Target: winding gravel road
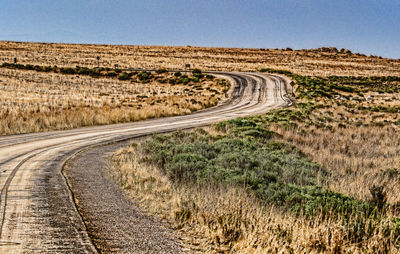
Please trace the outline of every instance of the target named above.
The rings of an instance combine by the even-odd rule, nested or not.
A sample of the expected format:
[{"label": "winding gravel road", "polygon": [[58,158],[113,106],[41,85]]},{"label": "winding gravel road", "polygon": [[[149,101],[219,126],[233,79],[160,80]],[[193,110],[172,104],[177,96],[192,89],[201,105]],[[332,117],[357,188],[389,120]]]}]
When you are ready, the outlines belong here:
[{"label": "winding gravel road", "polygon": [[[229,98],[218,106],[197,112],[190,115],[148,120],[140,122],[83,128],[65,131],[60,131],[0,137],[0,253],[95,253],[103,250],[97,244],[94,233],[89,234],[87,225],[96,225],[97,217],[83,216],[79,212],[85,212],[85,195],[90,195],[93,200],[102,199],[93,210],[100,211],[110,211],[110,214],[105,213],[101,228],[110,230],[120,223],[128,223],[118,221],[118,209],[107,207],[109,192],[123,195],[116,189],[99,188],[91,193],[84,190],[85,180],[95,176],[86,173],[85,167],[104,167],[104,154],[108,154],[116,148],[111,145],[99,146],[111,143],[121,142],[151,134],[208,125],[215,122],[239,117],[264,113],[274,108],[292,105],[286,92],[290,82],[284,78],[272,75],[251,73],[214,73],[212,74],[228,79],[234,84],[231,88]],[[180,244],[173,244],[173,237],[164,244],[162,238],[168,238],[170,233],[158,222],[147,217],[137,216],[131,220],[140,227],[140,221],[143,217],[151,230],[147,233],[141,229],[129,228],[134,232],[141,233],[141,237],[135,240],[134,244],[153,245],[158,248],[152,250],[145,247],[139,249],[145,252],[180,252]],[[63,172],[64,164],[75,154],[90,147],[89,152],[83,152],[77,160],[71,163],[80,167],[79,179],[72,177],[67,179]],[[117,241],[129,242],[129,232],[118,232],[118,239],[111,235],[101,240],[110,246]],[[117,247],[108,251],[123,252],[135,249],[131,246],[124,251]],[[139,213],[130,202],[124,201],[120,205],[132,206],[132,211]],[[156,237],[150,236],[155,230],[161,231]],[[69,181],[76,181],[81,183],[69,185]],[[97,177],[103,177],[100,173]]]}]

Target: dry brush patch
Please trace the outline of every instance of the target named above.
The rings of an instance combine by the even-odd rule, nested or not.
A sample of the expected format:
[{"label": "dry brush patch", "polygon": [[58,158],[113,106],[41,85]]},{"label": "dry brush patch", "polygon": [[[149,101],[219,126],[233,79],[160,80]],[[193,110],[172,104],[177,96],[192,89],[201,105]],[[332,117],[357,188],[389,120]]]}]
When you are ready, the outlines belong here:
[{"label": "dry brush patch", "polygon": [[[322,212],[324,207],[319,204],[309,204],[310,200],[300,204],[305,207],[316,205],[309,216],[306,208],[300,213],[295,213],[296,203],[313,195],[315,190],[305,194],[305,198],[291,193],[285,201],[292,204],[280,204],[275,201],[268,202],[250,188],[246,188],[241,184],[237,185],[232,182],[216,181],[211,176],[206,183],[197,181],[193,183],[189,180],[177,181],[176,170],[172,175],[168,164],[160,167],[155,157],[150,157],[147,151],[149,143],[145,142],[121,149],[113,156],[112,170],[115,178],[128,193],[150,214],[155,214],[166,220],[169,224],[191,248],[193,252],[212,253],[226,252],[241,253],[396,253],[398,249],[398,219],[394,215],[384,216],[374,208],[371,213],[364,214],[369,205],[338,195],[324,194],[326,199],[339,199],[338,207]],[[174,134],[181,138],[193,140],[199,148],[199,133]],[[192,169],[185,164],[191,161],[179,162],[166,159],[166,161],[177,163],[186,170]],[[347,209],[345,203],[350,204],[350,213],[340,213]],[[184,145],[183,151],[189,152],[191,145]],[[225,139],[217,136],[215,142]],[[158,136],[155,141],[146,141],[151,143],[160,141]],[[158,149],[152,154],[163,153]],[[207,151],[204,147],[197,149]],[[180,155],[172,153],[172,157]],[[202,173],[198,171],[196,178]],[[171,143],[165,143],[168,147]],[[200,131],[200,135],[205,135]]]},{"label": "dry brush patch", "polygon": [[335,77],[323,78],[307,77],[297,78],[296,90],[298,102],[295,108],[272,113],[268,120],[277,124],[273,125],[272,129],[282,135],[282,139],[297,146],[311,158],[331,171],[333,176],[329,184],[329,188],[362,200],[371,200],[371,189],[375,186],[384,186],[388,203],[395,205],[399,204],[400,183],[399,172],[400,161],[399,138],[399,125],[400,99],[397,94],[400,84],[400,77],[390,77],[372,77],[368,78],[354,77],[347,77],[341,78]]},{"label": "dry brush patch", "polygon": [[332,179],[328,184],[329,188],[362,200],[371,200],[371,188],[374,186],[384,186],[387,196],[387,201],[394,205],[400,202],[400,174],[399,170],[400,162],[400,148],[399,130],[392,127],[361,126],[356,128],[335,128],[331,130],[326,130],[314,128],[310,128],[300,124],[298,128],[281,128],[277,127],[275,130],[282,135],[282,139],[295,145],[307,154],[311,158],[328,169],[333,173]]}]

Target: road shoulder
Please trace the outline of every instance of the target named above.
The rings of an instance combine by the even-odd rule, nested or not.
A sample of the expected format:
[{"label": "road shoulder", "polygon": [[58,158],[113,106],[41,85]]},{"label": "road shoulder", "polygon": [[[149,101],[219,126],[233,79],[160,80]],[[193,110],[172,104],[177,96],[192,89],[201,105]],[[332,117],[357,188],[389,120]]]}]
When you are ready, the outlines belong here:
[{"label": "road shoulder", "polygon": [[112,252],[125,253],[182,253],[183,249],[182,245],[174,235],[172,231],[168,229],[156,218],[143,214],[132,200],[114,183],[109,174],[108,169],[108,161],[113,152],[122,147],[127,145],[128,141],[104,146],[97,147],[82,152],[69,160],[63,172],[66,177],[72,191],[79,211],[88,229],[88,232],[94,243],[100,252],[108,253]]}]

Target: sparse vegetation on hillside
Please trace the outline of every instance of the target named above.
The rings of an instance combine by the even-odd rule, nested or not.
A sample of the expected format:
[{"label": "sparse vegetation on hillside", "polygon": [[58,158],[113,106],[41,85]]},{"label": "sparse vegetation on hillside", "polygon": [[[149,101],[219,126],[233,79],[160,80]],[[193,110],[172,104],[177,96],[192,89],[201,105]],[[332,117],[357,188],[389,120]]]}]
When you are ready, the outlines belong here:
[{"label": "sparse vegetation on hillside", "polygon": [[396,114],[400,109],[400,98],[397,94],[400,88],[400,77],[393,76],[379,77],[367,77],[339,76],[319,77],[302,76],[289,72],[263,69],[262,71],[284,74],[292,78],[295,82],[293,84],[295,88],[296,98],[299,102],[294,108],[276,111],[269,116],[270,120],[279,121],[284,125],[295,125],[301,122],[309,126],[327,129],[331,129],[338,126],[342,127],[351,126],[395,126],[400,125],[400,120]]},{"label": "sparse vegetation on hillside", "polygon": [[[186,75],[178,75],[179,79],[162,79],[162,76],[154,76],[148,71],[123,71],[119,69],[103,68],[93,68],[81,67],[77,66],[73,68],[66,67],[68,68],[53,66],[42,66],[36,65],[34,66],[30,64],[24,65],[23,64],[3,63],[0,67],[1,68],[24,70],[28,70],[40,72],[48,72],[72,75],[89,76],[95,78],[117,78],[122,81],[129,80],[135,81],[137,77],[142,83],[149,83],[153,78],[161,83],[186,84],[190,82],[195,82],[204,81],[204,75],[201,70],[197,69],[193,70],[192,75],[193,77],[190,78]],[[159,75],[163,74],[168,73],[168,70],[164,69],[159,69],[154,72]],[[215,78],[211,75],[207,75],[205,79],[212,79]]]},{"label": "sparse vegetation on hillside", "polygon": [[44,66],[64,66],[73,68],[77,65],[92,68],[98,66],[97,57],[101,57],[100,66],[113,67],[116,63],[121,68],[129,68],[136,67],[146,69],[158,69],[162,68],[173,69],[182,69],[188,62],[197,69],[215,71],[254,71],[263,68],[281,69],[294,72],[300,75],[323,76],[352,76],[356,75],[373,76],[387,76],[391,75],[400,76],[400,60],[355,54],[345,49],[325,48],[306,50],[260,49],[218,48],[192,47],[173,47],[137,46],[79,45],[7,42],[0,42],[0,62],[11,62],[15,56],[20,64],[30,64]]}]

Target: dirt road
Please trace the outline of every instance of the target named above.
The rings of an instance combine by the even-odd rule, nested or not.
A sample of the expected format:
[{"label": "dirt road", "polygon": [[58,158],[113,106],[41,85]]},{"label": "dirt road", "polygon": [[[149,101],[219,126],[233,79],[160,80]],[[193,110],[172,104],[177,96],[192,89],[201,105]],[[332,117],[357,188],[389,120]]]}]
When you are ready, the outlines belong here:
[{"label": "dirt road", "polygon": [[[143,121],[134,123],[100,126],[61,131],[0,137],[0,253],[94,253],[98,251],[89,236],[86,225],[95,225],[90,221],[84,221],[79,212],[85,204],[75,203],[73,198],[82,195],[82,190],[78,188],[71,191],[62,172],[63,165],[72,155],[90,146],[130,139],[154,133],[166,132],[178,129],[197,127],[207,125],[219,121],[244,116],[264,113],[272,109],[290,104],[286,91],[287,83],[284,79],[277,76],[251,73],[218,73],[233,82],[230,98],[218,106],[189,115]],[[149,219],[146,223],[150,227],[160,231],[158,238],[151,238],[154,244],[159,243],[167,239],[168,231],[162,232],[161,226]],[[109,191],[100,189],[91,195],[104,199]],[[108,203],[106,199],[94,209],[105,211],[116,210],[105,207]],[[92,160],[98,156],[100,160],[102,150],[97,153],[95,148],[86,156],[92,156]],[[143,244],[152,245],[147,239],[149,233],[144,233],[141,238]],[[109,225],[116,225],[112,218],[118,215],[104,213],[105,217],[110,216]],[[79,165],[85,173],[85,160],[80,160]],[[164,244],[178,251],[171,238],[170,244]],[[87,175],[83,174],[78,180],[82,182]],[[107,228],[107,223],[102,225]]]}]

